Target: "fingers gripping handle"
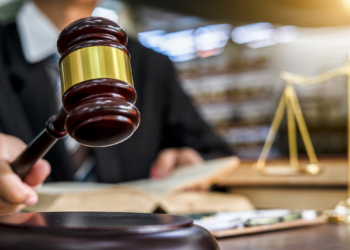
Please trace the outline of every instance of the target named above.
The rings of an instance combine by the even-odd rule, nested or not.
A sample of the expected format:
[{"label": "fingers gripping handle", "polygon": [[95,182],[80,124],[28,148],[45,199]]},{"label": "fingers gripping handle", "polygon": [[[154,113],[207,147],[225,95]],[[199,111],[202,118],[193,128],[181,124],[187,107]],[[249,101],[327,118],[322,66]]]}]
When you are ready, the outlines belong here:
[{"label": "fingers gripping handle", "polygon": [[46,127],[27,147],[17,158],[15,161],[10,164],[14,172],[23,180],[30,171],[32,167],[38,160],[44,156],[51,147],[55,144],[58,139],[65,137],[67,133],[64,128],[64,123],[67,115],[65,111],[61,109],[60,113],[56,116],[50,118],[47,123]]}]

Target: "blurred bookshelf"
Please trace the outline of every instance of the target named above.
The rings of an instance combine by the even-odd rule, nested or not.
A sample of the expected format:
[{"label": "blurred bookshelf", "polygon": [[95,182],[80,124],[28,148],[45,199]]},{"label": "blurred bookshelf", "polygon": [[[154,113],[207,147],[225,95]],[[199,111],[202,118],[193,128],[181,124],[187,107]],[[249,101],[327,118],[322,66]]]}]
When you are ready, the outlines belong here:
[{"label": "blurred bookshelf", "polygon": [[[264,57],[251,60],[229,60],[225,62],[218,56],[211,58],[213,64],[202,66],[199,61],[204,58],[196,59],[186,65],[188,66],[181,65],[178,71],[179,79],[185,92],[190,96],[194,104],[204,119],[213,127],[214,131],[228,143],[233,152],[244,158],[254,158],[258,155],[267,135],[270,121],[272,120],[277,99],[272,100],[271,97],[276,96],[274,86],[279,79],[271,75],[266,65],[267,61]],[[223,57],[232,58],[226,53]]]},{"label": "blurred bookshelf", "polygon": [[[156,41],[164,41],[165,44],[146,43],[144,45],[169,56],[174,62],[178,72],[178,78],[184,91],[188,94],[201,115],[213,128],[215,132],[227,142],[235,154],[244,159],[257,159],[260,153],[265,140],[285,84],[279,77],[280,71],[284,70],[299,74],[312,76],[344,64],[350,51],[350,26],[327,28],[303,28],[262,23],[252,24],[224,24],[145,7],[139,13],[139,40],[143,44],[144,34],[156,30],[163,38],[158,37]],[[310,135],[317,154],[345,155],[347,146],[346,141],[347,112],[346,81],[345,77],[339,77],[317,86],[295,87]],[[288,155],[288,140],[285,117],[270,154],[270,158],[278,158]],[[228,33],[224,45],[203,51],[203,40],[214,41],[213,37],[218,36],[215,32],[216,28]],[[298,136],[298,150],[301,155],[305,154],[305,149],[299,134]],[[166,42],[180,35],[184,36],[171,46],[166,47]],[[207,30],[213,32],[211,36],[196,37]],[[180,57],[173,56],[180,50],[190,52]],[[192,34],[194,50],[190,50],[191,39],[188,34]],[[250,36],[243,36],[242,30],[251,32]],[[178,45],[180,41],[188,44],[187,45]]]},{"label": "blurred bookshelf", "polygon": [[[312,76],[344,64],[350,51],[350,26],[344,26],[324,28],[305,28],[267,23],[227,23],[190,16],[142,5],[130,5],[128,1],[100,0],[100,7],[116,11],[118,22],[125,28],[129,36],[140,41],[145,46],[168,56],[174,62],[180,84],[202,116],[212,127],[216,133],[228,143],[235,154],[244,159],[257,159],[265,140],[285,84],[279,77],[279,72],[283,70],[299,74]],[[311,138],[317,154],[345,155],[347,146],[346,128],[347,124],[347,90],[345,77],[338,77],[322,84],[305,87],[297,86],[296,90]],[[273,158],[288,155],[288,147],[286,122],[283,121],[270,155]],[[0,21],[13,19],[23,0],[4,0],[0,8]],[[298,140],[298,150],[300,154],[306,153],[299,135]]]}]

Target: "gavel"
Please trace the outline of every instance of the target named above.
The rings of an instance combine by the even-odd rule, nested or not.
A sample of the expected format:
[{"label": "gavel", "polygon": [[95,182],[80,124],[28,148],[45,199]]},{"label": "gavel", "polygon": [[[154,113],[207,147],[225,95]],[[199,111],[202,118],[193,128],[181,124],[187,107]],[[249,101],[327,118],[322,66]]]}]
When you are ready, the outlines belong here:
[{"label": "gavel", "polygon": [[68,134],[78,142],[83,145],[91,147],[104,147],[119,143],[130,137],[138,127],[140,122],[140,113],[134,105],[137,97],[133,84],[130,62],[130,54],[126,48],[127,42],[127,36],[124,30],[117,24],[107,19],[99,17],[89,17],[75,21],[64,29],[58,37],[57,47],[61,57],[59,63],[61,80],[62,98],[63,106],[58,114],[48,119],[46,127],[27,147],[11,165],[12,168],[23,180],[38,159],[43,157],[50,148],[55,144],[58,139],[64,138]]},{"label": "gavel", "polygon": [[[78,142],[84,145],[94,147],[103,147],[122,142],[132,135],[139,125],[140,121],[140,113],[134,105],[136,101],[136,93],[134,88],[130,65],[130,55],[126,47],[127,37],[122,28],[115,23],[106,19],[98,17],[90,17],[76,21],[63,30],[58,39],[57,45],[61,58],[59,63],[61,76],[62,98],[63,107],[57,115],[52,117],[47,121],[46,128],[33,140],[24,151],[11,165],[14,171],[23,179],[37,160],[45,155],[58,139],[64,138],[68,134]],[[123,213],[107,212],[40,212],[36,213],[20,213],[0,216],[0,249],[87,249],[93,245],[102,250],[128,249],[161,250],[190,249],[197,250],[219,250],[216,240],[207,230],[194,224],[190,218],[161,214]]]}]

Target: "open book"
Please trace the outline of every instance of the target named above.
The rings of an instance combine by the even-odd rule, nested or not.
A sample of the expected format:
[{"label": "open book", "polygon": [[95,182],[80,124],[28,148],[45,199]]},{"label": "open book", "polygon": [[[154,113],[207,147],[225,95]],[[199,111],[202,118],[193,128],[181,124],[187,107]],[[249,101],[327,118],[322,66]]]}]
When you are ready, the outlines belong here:
[{"label": "open book", "polygon": [[239,160],[236,156],[216,160],[208,161],[201,165],[189,166],[185,166],[177,169],[168,177],[156,180],[148,179],[134,181],[117,184],[86,183],[66,182],[52,183],[44,184],[41,188],[37,190],[39,197],[39,201],[36,205],[25,208],[28,211],[105,211],[117,212],[121,211],[128,212],[154,212],[158,207],[169,213],[191,213],[242,210],[254,209],[252,203],[244,196],[231,194],[202,191],[194,191],[199,189],[203,189],[216,183],[222,178],[229,174],[239,166]]}]

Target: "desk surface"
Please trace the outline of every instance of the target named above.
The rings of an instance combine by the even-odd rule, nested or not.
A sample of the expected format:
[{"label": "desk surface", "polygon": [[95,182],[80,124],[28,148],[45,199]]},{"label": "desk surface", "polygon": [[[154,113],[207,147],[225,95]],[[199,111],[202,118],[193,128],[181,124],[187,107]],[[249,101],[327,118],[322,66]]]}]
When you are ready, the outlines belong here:
[{"label": "desk surface", "polygon": [[[268,186],[271,187],[323,187],[327,188],[332,187],[342,187],[346,188],[347,184],[347,165],[348,163],[346,158],[320,158],[319,161],[323,167],[323,171],[318,175],[313,176],[309,175],[275,176],[261,175],[252,170],[253,161],[242,161],[239,167],[218,183],[223,186],[244,187],[255,187],[259,186],[264,187]],[[289,166],[289,160],[287,159],[268,161],[267,166]],[[309,164],[307,159],[300,159],[300,164],[303,165]]]},{"label": "desk surface", "polygon": [[350,225],[325,224],[318,226],[303,228],[272,232],[267,233],[243,236],[221,239],[218,242],[221,250],[253,250],[257,249],[262,250],[281,250],[279,249],[288,250],[310,250],[314,249],[321,250],[350,250]]}]

